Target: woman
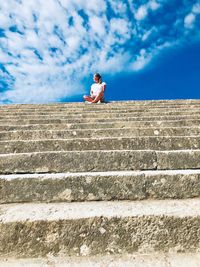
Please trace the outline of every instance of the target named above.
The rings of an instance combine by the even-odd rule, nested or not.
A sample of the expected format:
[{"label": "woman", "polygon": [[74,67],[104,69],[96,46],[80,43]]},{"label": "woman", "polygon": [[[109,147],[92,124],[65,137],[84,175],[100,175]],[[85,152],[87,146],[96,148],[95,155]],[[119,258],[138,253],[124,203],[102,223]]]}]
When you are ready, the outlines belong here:
[{"label": "woman", "polygon": [[83,96],[84,100],[90,103],[104,102],[104,94],[106,86],[106,83],[104,82],[102,82],[102,78],[100,74],[99,73],[95,73],[97,74],[94,74],[93,79],[95,83],[92,84],[90,92],[90,96],[85,95]]}]

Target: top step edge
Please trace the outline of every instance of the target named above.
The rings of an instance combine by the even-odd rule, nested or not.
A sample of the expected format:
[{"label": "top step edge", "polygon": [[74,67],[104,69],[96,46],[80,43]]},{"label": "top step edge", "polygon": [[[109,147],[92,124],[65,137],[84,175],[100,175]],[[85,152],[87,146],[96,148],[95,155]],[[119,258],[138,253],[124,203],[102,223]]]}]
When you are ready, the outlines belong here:
[{"label": "top step edge", "polygon": [[35,221],[76,220],[88,218],[101,217],[109,218],[116,217],[120,218],[152,216],[171,216],[180,218],[189,217],[200,217],[200,211],[199,207],[200,203],[200,198],[194,198],[196,199],[172,200],[174,199],[166,200],[153,200],[131,201],[97,201],[83,202],[61,203],[24,203],[20,204],[16,203],[12,204],[2,204],[1,206],[2,214],[0,214],[0,219],[1,223],[5,223]]},{"label": "top step edge", "polygon": [[[102,103],[102,105],[111,104],[132,104],[136,103],[140,104],[157,103],[164,103],[162,104],[169,103],[200,103],[200,99],[170,99],[168,100],[138,100],[120,101],[109,101],[105,103]],[[22,107],[29,106],[34,106],[38,107],[45,106],[73,106],[85,105],[85,103],[83,102],[56,102],[52,103],[44,104],[41,103],[37,104],[33,104],[21,103],[23,104],[17,103],[5,104],[1,104],[0,107],[8,107],[13,106],[11,107],[24,106]]]},{"label": "top step edge", "polygon": [[57,173],[38,173],[14,174],[0,175],[0,179],[5,180],[24,179],[29,178],[27,179],[35,178],[50,179],[52,178],[59,179],[71,177],[75,177],[74,178],[82,176],[82,177],[87,176],[85,177],[91,176],[89,177],[101,176],[99,177],[116,176],[128,176],[133,175],[131,176],[144,175],[148,176],[171,175],[187,175],[200,174],[200,169],[189,169],[183,170],[179,169],[175,170],[169,170],[171,169],[167,170],[146,170],[138,171],[140,170],[128,171],[114,171],[94,172],[81,172],[73,173],[75,172]]}]

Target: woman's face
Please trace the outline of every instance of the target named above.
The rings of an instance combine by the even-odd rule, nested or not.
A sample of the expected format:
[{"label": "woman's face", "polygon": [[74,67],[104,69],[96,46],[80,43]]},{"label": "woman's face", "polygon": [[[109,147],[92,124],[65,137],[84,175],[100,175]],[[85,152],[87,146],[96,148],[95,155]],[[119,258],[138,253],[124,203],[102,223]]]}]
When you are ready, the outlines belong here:
[{"label": "woman's face", "polygon": [[99,81],[98,76],[97,78],[94,74],[93,79],[97,84]]}]

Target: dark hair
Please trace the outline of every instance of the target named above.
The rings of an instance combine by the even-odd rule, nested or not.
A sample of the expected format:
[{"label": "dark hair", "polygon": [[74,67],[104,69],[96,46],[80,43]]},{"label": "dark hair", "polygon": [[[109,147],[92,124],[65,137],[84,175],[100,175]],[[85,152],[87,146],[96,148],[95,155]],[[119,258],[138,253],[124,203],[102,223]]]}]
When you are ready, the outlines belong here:
[{"label": "dark hair", "polygon": [[97,83],[101,84],[102,82],[102,78],[100,74],[98,73],[96,73],[93,75],[99,79],[99,82]]}]

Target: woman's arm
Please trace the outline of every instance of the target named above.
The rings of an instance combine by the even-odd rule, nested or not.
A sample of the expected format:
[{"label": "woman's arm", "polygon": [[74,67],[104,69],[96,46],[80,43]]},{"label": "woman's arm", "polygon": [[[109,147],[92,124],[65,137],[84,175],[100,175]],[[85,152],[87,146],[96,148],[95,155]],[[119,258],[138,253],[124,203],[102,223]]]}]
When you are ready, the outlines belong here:
[{"label": "woman's arm", "polygon": [[106,86],[106,84],[103,84],[102,87],[102,91],[105,92]]}]

